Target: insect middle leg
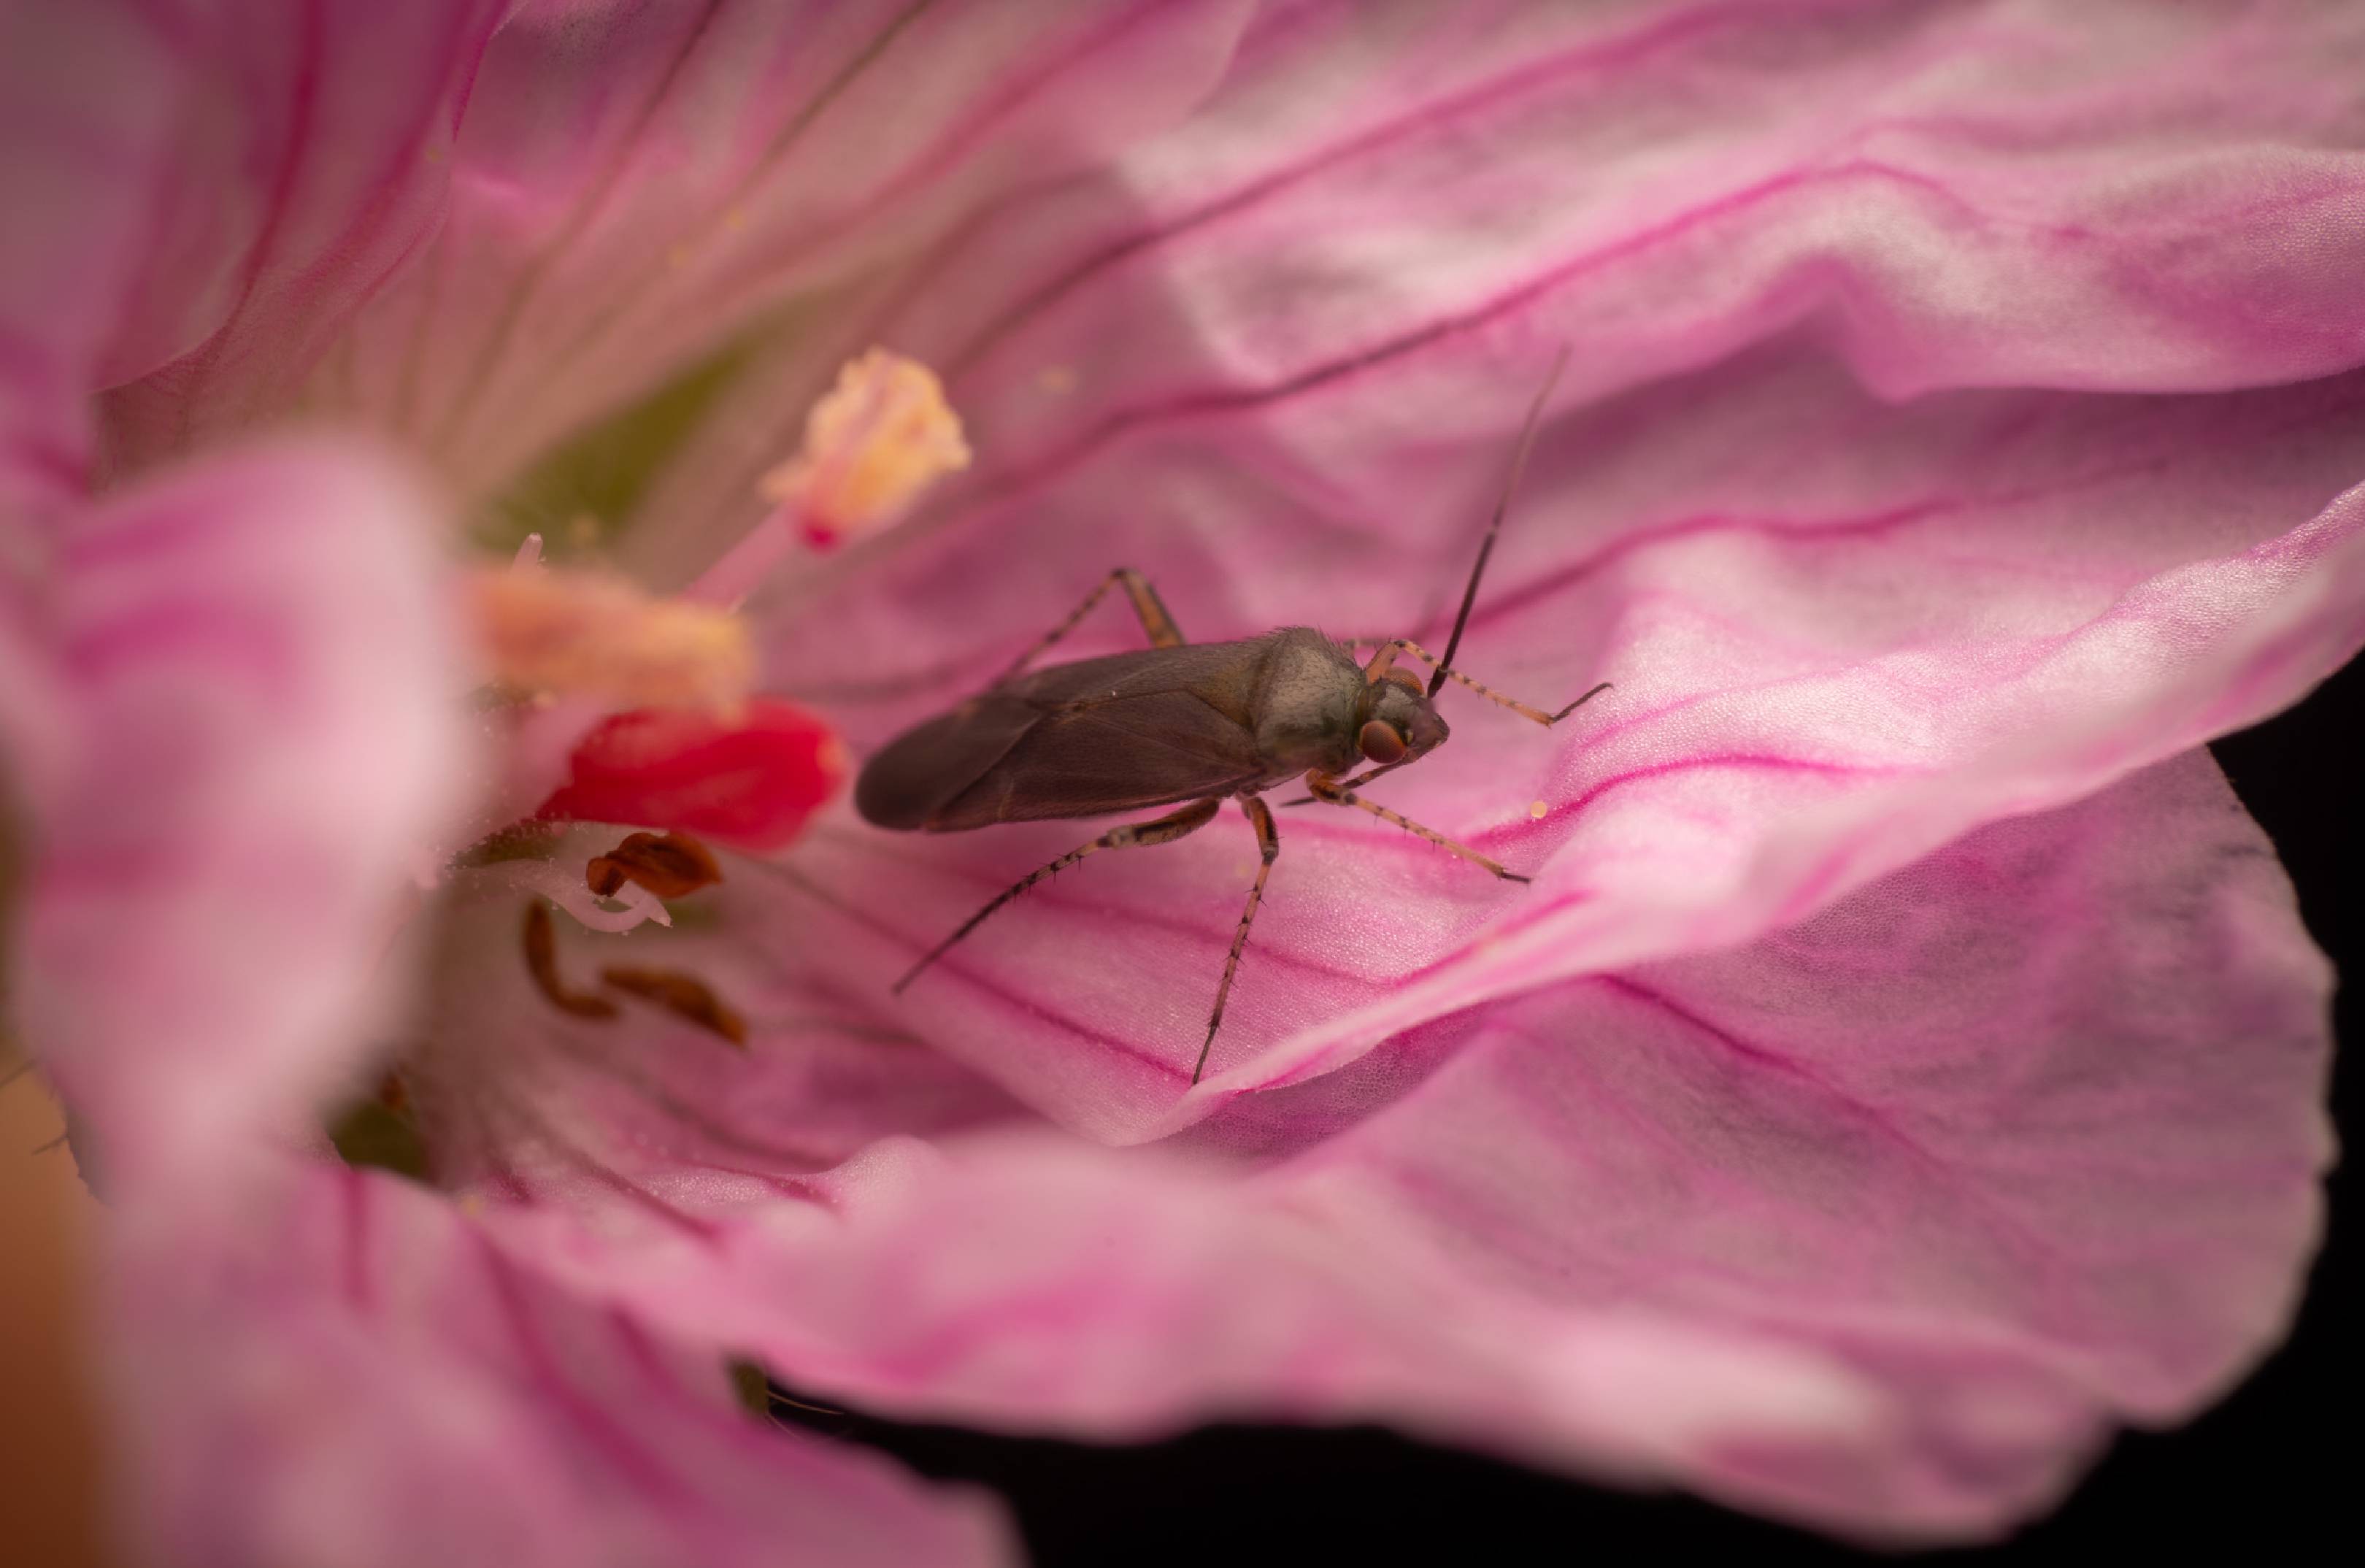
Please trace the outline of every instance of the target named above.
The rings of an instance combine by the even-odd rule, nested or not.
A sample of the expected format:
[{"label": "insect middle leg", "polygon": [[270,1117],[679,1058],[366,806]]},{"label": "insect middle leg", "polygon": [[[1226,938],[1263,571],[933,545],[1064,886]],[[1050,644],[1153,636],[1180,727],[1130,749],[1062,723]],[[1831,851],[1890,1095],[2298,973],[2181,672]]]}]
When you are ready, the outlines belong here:
[{"label": "insect middle leg", "polygon": [[1353,807],[1373,815],[1479,866],[1500,879],[1527,884],[1531,878],[1508,871],[1497,862],[1460,843],[1418,823],[1392,810],[1368,801],[1332,778],[1317,772],[1306,775],[1306,783],[1314,799],[1326,802]]},{"label": "insect middle leg", "polygon": [[1168,648],[1184,645],[1186,640],[1148,579],[1135,569],[1115,568],[1095,587],[1070,614],[1035,643],[995,679],[996,686],[1011,680],[1070,633],[1100,602],[1113,586],[1122,585],[1153,648]]},{"label": "insect middle leg", "polygon": [[1192,1083],[1199,1082],[1222,1018],[1239,959],[1249,936],[1251,923],[1260,907],[1272,866],[1277,858],[1279,849],[1276,824],[1269,808],[1259,796],[1242,796],[1241,807],[1258,835],[1261,861],[1230,946],[1203,1045],[1192,1074]]},{"label": "insect middle leg", "polygon": [[994,913],[1037,883],[1098,851],[1161,845],[1181,838],[1212,820],[1221,805],[1221,796],[1193,801],[1164,816],[1141,823],[1122,825],[1047,864],[995,897],[913,966],[890,990],[897,995],[945,953]]},{"label": "insect middle leg", "polygon": [[1444,678],[1459,683],[1486,700],[1508,709],[1548,728],[1609,687],[1610,683],[1601,682],[1556,712],[1549,712],[1505,696],[1458,671],[1440,666],[1437,657],[1407,639],[1397,638],[1383,645],[1364,671],[1367,683],[1382,679],[1398,654],[1407,654],[1441,671]]}]

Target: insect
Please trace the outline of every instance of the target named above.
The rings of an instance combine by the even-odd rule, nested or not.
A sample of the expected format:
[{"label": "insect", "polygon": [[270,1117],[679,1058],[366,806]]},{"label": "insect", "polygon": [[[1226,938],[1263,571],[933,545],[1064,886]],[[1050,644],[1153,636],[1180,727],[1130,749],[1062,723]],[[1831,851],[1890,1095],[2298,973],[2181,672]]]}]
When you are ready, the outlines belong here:
[{"label": "insect", "polygon": [[[1382,644],[1369,662],[1312,627],[1288,627],[1240,641],[1190,644],[1146,577],[1118,567],[982,693],[902,734],[870,758],[857,779],[856,804],[864,819],[885,829],[942,832],[1175,805],[1167,814],[1114,828],[1026,876],[986,904],[916,962],[891,988],[899,993],[984,920],[1037,882],[1100,851],[1171,844],[1208,823],[1227,799],[1237,799],[1256,834],[1261,859],[1230,946],[1192,1082],[1202,1077],[1280,842],[1263,791],[1302,776],[1309,796],[1292,804],[1320,802],[1364,811],[1512,882],[1529,881],[1490,858],[1361,795],[1361,787],[1437,749],[1450,733],[1433,700],[1448,680],[1548,728],[1608,687],[1606,681],[1552,713],[1497,693],[1452,667],[1483,576],[1566,354],[1564,350],[1529,413],[1441,657],[1401,637]],[[1115,588],[1123,588],[1152,647],[1027,671]],[[1427,684],[1396,662],[1408,656],[1432,666]]]}]

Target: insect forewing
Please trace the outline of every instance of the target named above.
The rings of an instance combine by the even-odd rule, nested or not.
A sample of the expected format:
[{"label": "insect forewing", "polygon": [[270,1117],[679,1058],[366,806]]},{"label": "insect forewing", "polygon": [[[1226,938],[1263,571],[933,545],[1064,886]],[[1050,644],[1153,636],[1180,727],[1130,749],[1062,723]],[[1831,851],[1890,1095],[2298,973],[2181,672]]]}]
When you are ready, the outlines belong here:
[{"label": "insect forewing", "polygon": [[1266,776],[1250,723],[1249,705],[1269,638],[1133,653],[1058,666],[1021,678],[900,737],[871,759],[857,786],[857,805],[866,818],[882,826],[952,832],[1007,822],[1086,816],[1232,792]]},{"label": "insect forewing", "polygon": [[1037,705],[997,691],[980,697],[903,734],[869,759],[857,778],[855,799],[857,811],[867,821],[882,827],[909,832],[936,826],[935,818],[947,804],[988,773],[1043,715]]}]

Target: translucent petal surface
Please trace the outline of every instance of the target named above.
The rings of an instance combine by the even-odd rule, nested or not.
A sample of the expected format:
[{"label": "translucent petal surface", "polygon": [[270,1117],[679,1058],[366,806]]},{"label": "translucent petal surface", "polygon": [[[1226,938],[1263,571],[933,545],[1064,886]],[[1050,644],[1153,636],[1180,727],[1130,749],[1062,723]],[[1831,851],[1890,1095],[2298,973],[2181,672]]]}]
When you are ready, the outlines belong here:
[{"label": "translucent petal surface", "polygon": [[[2316,1227],[2327,978],[2262,842],[2203,756],[2182,757],[2068,809],[1993,825],[1749,947],[1569,981],[1414,1029],[1341,1073],[1233,1103],[1175,1148],[1104,1152],[1015,1124],[981,1140],[885,1140],[835,1170],[750,1138],[726,1162],[682,1140],[683,1114],[656,1099],[578,1103],[563,1158],[520,1139],[531,1177],[486,1182],[512,1246],[686,1330],[756,1350],[801,1383],[914,1414],[1107,1435],[1155,1432],[1220,1414],[1385,1419],[1600,1473],[1677,1481],[1750,1506],[1883,1536],[1979,1534],[2044,1504],[2113,1422],[2171,1420],[2216,1390],[2281,1330]],[[709,1115],[737,1106],[718,1067]],[[903,1112],[919,1126],[924,1075]]]},{"label": "translucent petal surface", "polygon": [[232,1236],[146,1226],[117,1238],[118,1379],[142,1506],[131,1517],[148,1561],[290,1568],[492,1562],[550,1565],[1003,1564],[1014,1557],[992,1506],[980,1496],[923,1489],[885,1462],[767,1426],[735,1406],[719,1358],[685,1353],[629,1314],[569,1298],[500,1253],[446,1202],[403,1182],[316,1166],[275,1202],[272,1224]]},{"label": "translucent petal surface", "polygon": [[[139,191],[145,206],[97,385],[118,386],[103,409],[114,465],[140,467],[279,414],[346,320],[414,259],[443,217],[454,139],[488,35],[505,7],[497,0],[428,0],[391,6],[357,0],[210,0],[163,8],[97,0],[76,9],[112,18],[141,49],[112,48],[69,82],[78,100],[132,101],[165,117],[144,169],[118,177]],[[125,62],[158,59],[149,79],[128,79]]]},{"label": "translucent petal surface", "polygon": [[[450,156],[451,212],[443,229],[323,359],[306,397],[406,431],[471,494],[505,485],[549,443],[585,421],[649,395],[663,379],[749,335],[797,331],[890,262],[940,236],[992,197],[1103,160],[1113,146],[1171,121],[1205,92],[1226,59],[1244,8],[1235,3],[1075,7],[1049,4],[789,6],[747,0],[681,6],[537,2],[517,6],[486,49]],[[778,460],[792,452],[805,409],[801,397],[737,434]]]}]

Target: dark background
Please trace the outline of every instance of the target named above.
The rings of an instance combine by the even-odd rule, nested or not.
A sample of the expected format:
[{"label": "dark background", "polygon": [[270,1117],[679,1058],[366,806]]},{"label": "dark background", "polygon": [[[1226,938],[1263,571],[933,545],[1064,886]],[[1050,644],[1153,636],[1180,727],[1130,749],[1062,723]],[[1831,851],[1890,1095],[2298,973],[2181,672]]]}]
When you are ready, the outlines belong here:
[{"label": "dark background", "polygon": [[[1216,1428],[1154,1446],[1104,1448],[894,1425],[855,1416],[807,1415],[811,1426],[885,1448],[926,1474],[978,1482],[1001,1494],[1014,1509],[1037,1568],[1188,1562],[1209,1568],[1319,1561],[1493,1562],[1706,1555],[1767,1563],[1894,1562],[1680,1496],[1644,1496],[1597,1488],[1364,1428]],[[2353,1170],[2331,1177],[2328,1234],[2292,1338],[2224,1402],[2177,1431],[2124,1434],[2058,1511],[1997,1546],[1902,1556],[1945,1564],[2051,1562],[2154,1554],[2281,1563],[2365,1559],[2344,1505],[2359,1461],[2355,1368],[2348,1336],[2359,1318],[2359,1196]],[[2365,832],[2357,759],[2365,754],[2365,663],[2355,663],[2294,709],[2213,747],[2238,793],[2281,849],[2309,929],[2348,976],[2365,975]],[[2345,1141],[2365,1136],[2357,1061],[2337,1070],[2332,1105]],[[2335,1026],[2343,1041],[2365,1041],[2365,1012],[2353,987],[2336,1000]]]}]

